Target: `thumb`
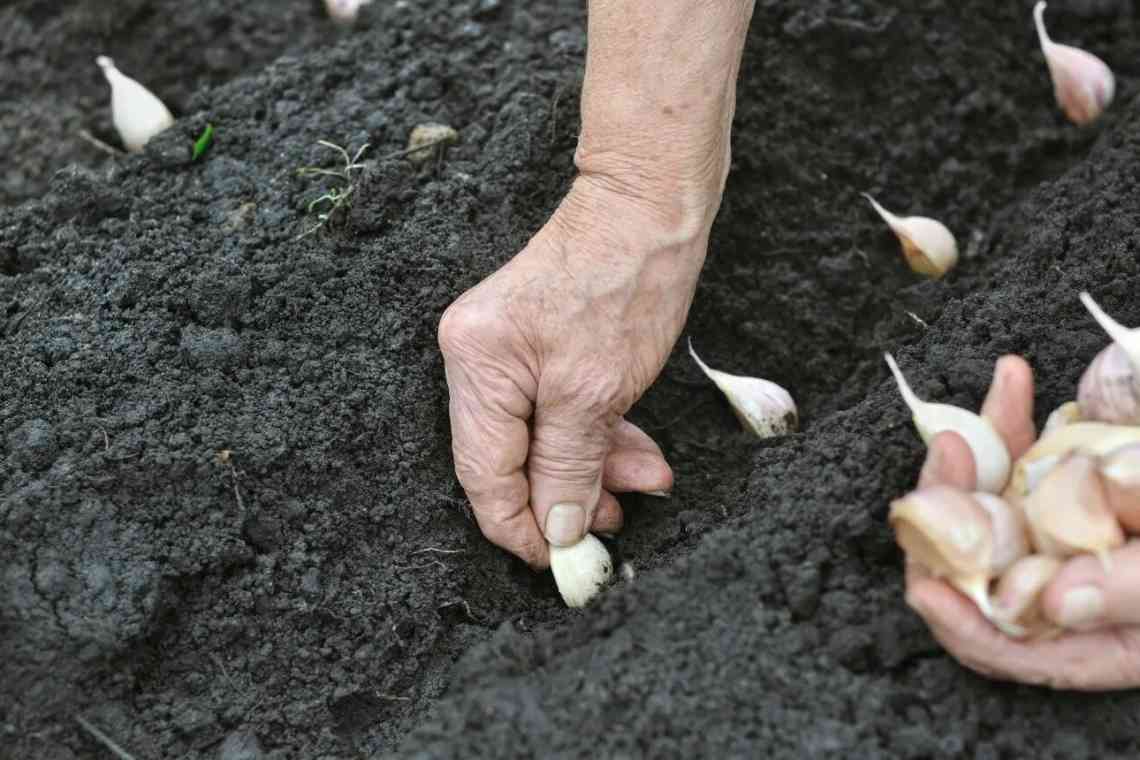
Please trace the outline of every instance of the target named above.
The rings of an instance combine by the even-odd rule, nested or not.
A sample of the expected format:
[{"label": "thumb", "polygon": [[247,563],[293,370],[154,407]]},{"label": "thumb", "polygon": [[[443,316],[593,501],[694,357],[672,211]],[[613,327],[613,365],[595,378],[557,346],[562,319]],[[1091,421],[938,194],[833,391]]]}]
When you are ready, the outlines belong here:
[{"label": "thumb", "polygon": [[1094,556],[1081,556],[1068,561],[1047,588],[1042,599],[1042,606],[1046,616],[1065,629],[1083,631],[1122,625],[1140,625],[1140,540],[1133,540],[1123,548],[1111,553],[1110,571],[1106,573],[1100,561]]},{"label": "thumb", "polygon": [[532,439],[528,462],[531,506],[548,542],[557,546],[569,546],[578,542],[592,523],[601,493],[603,472],[613,422],[598,414],[584,413],[570,404],[563,403],[553,407],[537,407],[534,415]]}]

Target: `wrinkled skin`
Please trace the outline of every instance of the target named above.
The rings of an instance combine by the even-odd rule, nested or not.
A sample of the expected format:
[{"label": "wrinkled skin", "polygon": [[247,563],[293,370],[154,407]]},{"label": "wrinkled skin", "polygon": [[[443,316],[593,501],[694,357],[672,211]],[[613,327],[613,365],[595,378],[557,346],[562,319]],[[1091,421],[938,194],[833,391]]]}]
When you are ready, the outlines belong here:
[{"label": "wrinkled skin", "polygon": [[[1140,540],[1134,539],[1111,555],[1111,573],[1107,575],[1096,557],[1086,556],[1069,559],[1042,594],[1043,616],[1066,631],[1055,639],[1023,642],[1007,637],[992,626],[970,602],[945,582],[931,578],[914,565],[907,567],[907,603],[923,618],[939,642],[963,665],[989,677],[1063,689],[1094,691],[1140,687]],[[1020,357],[1007,356],[1000,359],[982,412],[998,429],[1015,459],[1028,449],[1034,440],[1032,371]],[[963,438],[948,431],[934,438],[919,479],[919,487],[940,484],[973,491],[976,479],[973,457]],[[1092,588],[1100,592],[1101,603],[1088,606]],[[1066,604],[1066,599],[1085,599],[1085,610]]]},{"label": "wrinkled skin", "polygon": [[[573,544],[585,529],[609,534],[621,528],[622,515],[615,491],[669,491],[673,475],[658,447],[645,433],[621,417],[658,375],[686,319],[707,241],[708,225],[678,230],[637,197],[581,176],[549,222],[511,262],[459,298],[446,312],[439,330],[449,389],[456,472],[471,501],[480,528],[489,539],[538,568],[548,565],[548,542]],[[576,529],[561,538],[547,519],[554,504],[583,504],[585,514],[571,526]]]}]

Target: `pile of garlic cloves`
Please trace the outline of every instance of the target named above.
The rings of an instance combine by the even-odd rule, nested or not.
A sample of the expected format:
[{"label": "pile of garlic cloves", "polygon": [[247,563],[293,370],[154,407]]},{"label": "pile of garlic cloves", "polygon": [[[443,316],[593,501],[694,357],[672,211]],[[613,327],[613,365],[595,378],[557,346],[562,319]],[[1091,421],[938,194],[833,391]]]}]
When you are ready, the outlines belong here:
[{"label": "pile of garlic cloves", "polygon": [[1106,572],[1112,572],[1111,551],[1123,546],[1129,535],[1140,535],[1140,417],[1140,331],[1124,328],[1100,309],[1087,293],[1080,299],[1115,341],[1092,362],[1081,381],[1077,401],[1064,404],[1051,415],[1039,439],[1015,462],[988,420],[965,409],[921,401],[910,388],[892,357],[886,358],[924,441],[947,429],[959,433],[968,444],[977,464],[979,491],[968,493],[942,486],[922,488],[892,502],[889,517],[898,543],[910,560],[959,589],[998,629],[1015,638],[1041,638],[1059,633],[1040,613],[1040,595],[1068,558],[1085,554],[1097,557]]}]

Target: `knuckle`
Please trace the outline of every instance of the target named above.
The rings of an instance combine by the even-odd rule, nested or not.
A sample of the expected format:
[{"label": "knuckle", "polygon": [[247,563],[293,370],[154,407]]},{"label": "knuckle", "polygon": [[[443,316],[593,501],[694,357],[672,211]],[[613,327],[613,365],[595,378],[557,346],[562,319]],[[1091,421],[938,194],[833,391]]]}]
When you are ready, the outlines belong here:
[{"label": "knuckle", "polygon": [[447,308],[441,317],[437,331],[437,341],[442,352],[446,355],[453,355],[469,348],[472,343],[485,338],[489,332],[499,329],[500,317],[494,309],[461,297]]}]

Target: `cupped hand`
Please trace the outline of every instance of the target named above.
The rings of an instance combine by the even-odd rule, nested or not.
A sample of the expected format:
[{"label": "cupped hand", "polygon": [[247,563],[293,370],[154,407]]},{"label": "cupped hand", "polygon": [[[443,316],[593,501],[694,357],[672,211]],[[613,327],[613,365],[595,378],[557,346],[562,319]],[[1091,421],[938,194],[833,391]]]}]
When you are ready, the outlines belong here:
[{"label": "cupped hand", "polygon": [[504,267],[461,296],[445,313],[438,329],[450,396],[449,406],[456,471],[484,536],[539,569],[548,565],[548,544],[571,545],[587,531],[607,533],[620,529],[624,517],[614,492],[670,490],[673,475],[659,448],[648,435],[622,417],[659,374],[681,330],[691,302],[719,195],[714,193],[696,220],[675,218],[662,207],[617,187],[582,175],[544,228]]},{"label": "cupped hand", "polygon": [[[1112,554],[1111,572],[1106,574],[1097,558],[1085,556],[1069,560],[1042,594],[1043,615],[1064,631],[1057,638],[1021,642],[998,631],[969,601],[948,584],[927,575],[915,565],[907,566],[907,602],[926,622],[936,639],[963,665],[989,677],[1065,689],[1096,691],[1140,687],[1140,541],[1134,540]],[[1034,442],[1032,372],[1024,360],[1013,355],[1000,358],[982,412],[1001,433],[1015,460]],[[976,479],[973,457],[963,438],[949,432],[938,435],[932,442],[919,479],[919,486],[944,485],[973,491]]]}]

